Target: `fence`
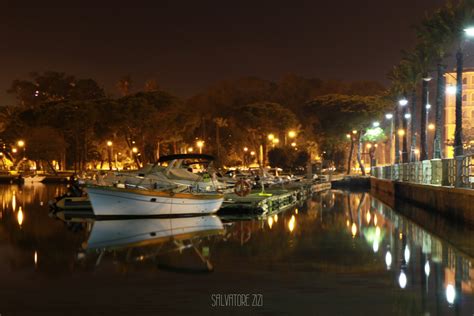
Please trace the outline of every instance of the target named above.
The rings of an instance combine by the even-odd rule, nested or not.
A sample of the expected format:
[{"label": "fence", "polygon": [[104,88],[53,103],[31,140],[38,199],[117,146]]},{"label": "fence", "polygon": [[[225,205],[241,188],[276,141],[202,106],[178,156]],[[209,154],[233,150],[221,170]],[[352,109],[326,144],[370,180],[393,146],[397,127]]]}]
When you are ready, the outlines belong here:
[{"label": "fence", "polygon": [[385,166],[377,166],[371,168],[371,175],[377,178],[398,181],[433,185],[452,186],[474,188],[474,156],[470,155],[466,156],[461,156],[450,159],[436,159]]}]

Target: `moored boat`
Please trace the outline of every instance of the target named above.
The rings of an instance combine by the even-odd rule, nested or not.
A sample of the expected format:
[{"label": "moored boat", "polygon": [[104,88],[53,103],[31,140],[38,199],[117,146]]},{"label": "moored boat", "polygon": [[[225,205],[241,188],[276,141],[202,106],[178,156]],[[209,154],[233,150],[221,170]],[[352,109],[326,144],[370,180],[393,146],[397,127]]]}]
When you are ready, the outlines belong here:
[{"label": "moored boat", "polygon": [[221,206],[224,198],[223,194],[217,193],[193,192],[175,192],[172,190],[154,190],[143,188],[138,188],[88,185],[86,189],[91,203],[95,216],[165,216],[188,215],[211,214],[217,212]]}]

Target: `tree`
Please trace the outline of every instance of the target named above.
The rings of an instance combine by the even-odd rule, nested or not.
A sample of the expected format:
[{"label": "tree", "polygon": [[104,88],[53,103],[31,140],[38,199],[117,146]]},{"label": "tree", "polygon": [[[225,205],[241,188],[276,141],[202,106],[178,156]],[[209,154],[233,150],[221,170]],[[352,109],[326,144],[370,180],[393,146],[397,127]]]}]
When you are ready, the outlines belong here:
[{"label": "tree", "polygon": [[261,145],[263,149],[263,155],[261,164],[265,164],[266,160],[267,135],[279,131],[284,131],[291,127],[296,126],[298,122],[294,113],[279,104],[270,102],[258,102],[242,106],[235,110],[234,116],[239,123],[240,127],[244,129],[247,133],[248,141],[257,153]]},{"label": "tree", "polygon": [[18,104],[24,107],[34,107],[46,102],[54,102],[70,100],[83,100],[100,98],[104,97],[104,92],[94,80],[90,79],[77,79],[73,76],[60,72],[48,71],[43,73],[34,72],[30,73],[31,80],[14,80],[9,88],[8,93],[15,94]]},{"label": "tree", "polygon": [[[359,134],[369,126],[378,117],[380,117],[389,106],[389,100],[380,96],[354,96],[333,94],[316,98],[306,104],[306,112],[314,130],[314,132],[318,137],[317,141],[322,151],[326,151],[326,157],[331,160],[335,161],[336,157],[339,157],[342,149],[338,147],[344,144],[344,139],[346,139],[346,134],[354,130]],[[360,143],[360,137],[357,137],[357,142]],[[360,157],[360,145],[358,151]],[[317,119],[311,119],[312,116]]]},{"label": "tree", "polygon": [[132,82],[131,75],[129,74],[124,76],[117,82],[116,86],[119,91],[119,92],[122,97],[130,95],[132,87]]}]

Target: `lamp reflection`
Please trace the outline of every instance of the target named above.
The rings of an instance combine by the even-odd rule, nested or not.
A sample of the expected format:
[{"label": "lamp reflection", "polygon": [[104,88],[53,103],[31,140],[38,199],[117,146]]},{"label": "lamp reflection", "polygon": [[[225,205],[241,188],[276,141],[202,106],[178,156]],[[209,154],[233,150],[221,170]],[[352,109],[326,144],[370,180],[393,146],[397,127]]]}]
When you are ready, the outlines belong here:
[{"label": "lamp reflection", "polygon": [[400,273],[398,281],[399,281],[400,288],[404,289],[406,287],[407,283],[407,277],[404,271],[402,270]]},{"label": "lamp reflection", "polygon": [[456,296],[456,294],[454,286],[452,284],[448,284],[446,288],[446,297],[447,301],[449,304],[453,304]]},{"label": "lamp reflection", "polygon": [[292,232],[293,232],[295,228],[295,217],[296,216],[292,215],[288,223],[288,227],[291,233]]},{"label": "lamp reflection", "polygon": [[430,267],[429,260],[427,260],[424,266],[424,271],[426,276],[429,277],[430,273]]},{"label": "lamp reflection", "polygon": [[20,227],[21,227],[24,219],[23,210],[22,212],[22,208],[20,205],[19,210],[17,216],[17,221]]},{"label": "lamp reflection", "polygon": [[267,223],[270,229],[272,228],[273,224],[273,219],[271,216],[269,218],[268,216]]},{"label": "lamp reflection", "polygon": [[406,245],[404,251],[404,258],[406,263],[408,264],[410,257],[410,251],[408,245]]},{"label": "lamp reflection", "polygon": [[352,237],[354,238],[357,233],[357,227],[355,223],[353,223],[351,229]]},{"label": "lamp reflection", "polygon": [[390,270],[390,269],[392,262],[392,256],[390,251],[388,249],[387,252],[385,256],[385,262],[388,270]]}]

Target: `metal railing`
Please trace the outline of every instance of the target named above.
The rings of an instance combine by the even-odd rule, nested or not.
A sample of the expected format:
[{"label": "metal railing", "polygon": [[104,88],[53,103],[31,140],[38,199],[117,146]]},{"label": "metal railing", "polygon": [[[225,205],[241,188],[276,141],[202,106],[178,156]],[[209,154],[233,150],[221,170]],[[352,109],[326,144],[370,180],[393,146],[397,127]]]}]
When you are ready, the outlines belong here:
[{"label": "metal railing", "polygon": [[474,155],[468,155],[464,156],[459,156],[455,158],[447,159],[436,159],[428,160],[384,166],[371,167],[371,175],[377,178],[398,181],[430,185],[449,186],[455,186],[469,188],[474,188]]}]

